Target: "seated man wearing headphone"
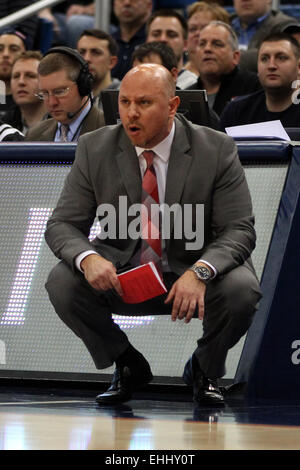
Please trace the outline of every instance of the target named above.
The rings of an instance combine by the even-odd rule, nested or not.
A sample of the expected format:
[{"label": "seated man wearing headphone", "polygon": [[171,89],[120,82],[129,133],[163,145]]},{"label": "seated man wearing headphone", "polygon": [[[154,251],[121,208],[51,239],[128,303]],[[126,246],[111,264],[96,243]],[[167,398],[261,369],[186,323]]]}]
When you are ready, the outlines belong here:
[{"label": "seated man wearing headphone", "polygon": [[78,138],[85,133],[99,128],[105,125],[103,112],[93,105],[92,90],[93,78],[88,69],[88,65],[76,50],[66,47],[56,47],[49,50],[40,62],[38,70],[39,80],[39,90],[38,97],[44,101],[46,109],[51,118],[43,121],[31,128],[26,137],[27,141],[77,142]]}]

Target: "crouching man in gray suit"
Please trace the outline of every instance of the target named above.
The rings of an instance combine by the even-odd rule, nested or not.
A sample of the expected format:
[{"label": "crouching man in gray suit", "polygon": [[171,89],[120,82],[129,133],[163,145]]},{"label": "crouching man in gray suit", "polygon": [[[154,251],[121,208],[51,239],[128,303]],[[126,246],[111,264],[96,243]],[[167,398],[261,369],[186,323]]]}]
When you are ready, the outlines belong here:
[{"label": "crouching man in gray suit", "polygon": [[[102,405],[120,403],[130,399],[135,389],[148,383],[152,378],[150,366],[144,356],[131,345],[126,335],[112,319],[112,311],[121,314],[170,314],[172,320],[183,319],[188,323],[195,315],[203,322],[203,335],[185,369],[184,378],[188,383],[193,383],[193,395],[196,403],[211,405],[223,405],[224,399],[216,381],[225,374],[225,363],[228,350],[235,345],[250,325],[260,296],[260,288],[250,258],[255,242],[254,221],[249,191],[233,140],[227,136],[211,129],[195,125],[176,115],[179,99],[175,94],[174,79],[162,65],[142,64],[130,70],[122,81],[119,96],[120,124],[99,129],[80,138],[74,163],[65,183],[57,206],[49,220],[45,236],[48,244],[56,256],[62,260],[50,273],[46,286],[51,301],[58,315],[85,343],[98,369],[106,368],[115,363],[116,369],[111,386],[106,392],[97,396],[96,401]],[[150,193],[151,203],[172,207],[175,203],[179,209],[192,208],[187,222],[194,229],[201,222],[204,243],[192,242],[184,229],[181,237],[175,236],[176,216],[164,238],[156,235],[156,243],[149,237],[115,236],[115,231],[105,227],[107,234],[90,242],[88,236],[96,214],[101,214],[101,207],[108,204],[115,208],[116,218],[123,226],[117,228],[117,234],[129,228],[132,217],[124,217],[120,203],[121,197],[126,198],[129,206],[146,200]],[[136,266],[152,259],[160,266],[167,293],[138,304],[126,304],[122,299],[122,289],[116,272],[129,264]],[[196,208],[201,206],[204,210],[201,218]]]}]

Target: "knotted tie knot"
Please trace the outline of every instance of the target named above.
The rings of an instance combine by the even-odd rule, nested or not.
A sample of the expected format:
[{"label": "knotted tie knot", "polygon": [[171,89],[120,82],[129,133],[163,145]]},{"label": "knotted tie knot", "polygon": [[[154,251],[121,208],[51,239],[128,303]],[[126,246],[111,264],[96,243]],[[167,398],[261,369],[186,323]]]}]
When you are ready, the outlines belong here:
[{"label": "knotted tie knot", "polygon": [[152,150],[147,151],[146,149],[142,154],[146,161],[147,165],[147,169],[148,169],[153,165],[154,153]]},{"label": "knotted tie knot", "polygon": [[69,125],[65,124],[61,124],[61,129],[60,127],[61,133],[61,142],[68,142],[67,134],[69,130]]}]

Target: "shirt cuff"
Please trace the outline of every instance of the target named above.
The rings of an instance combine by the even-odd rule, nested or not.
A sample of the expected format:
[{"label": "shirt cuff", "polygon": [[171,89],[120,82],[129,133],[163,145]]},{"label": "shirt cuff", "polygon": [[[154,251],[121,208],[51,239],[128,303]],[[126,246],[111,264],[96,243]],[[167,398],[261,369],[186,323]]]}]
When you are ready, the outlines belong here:
[{"label": "shirt cuff", "polygon": [[90,250],[83,252],[75,258],[75,264],[78,270],[82,272],[82,273],[84,272],[81,268],[81,263],[84,258],[91,254],[98,254],[97,252]]}]

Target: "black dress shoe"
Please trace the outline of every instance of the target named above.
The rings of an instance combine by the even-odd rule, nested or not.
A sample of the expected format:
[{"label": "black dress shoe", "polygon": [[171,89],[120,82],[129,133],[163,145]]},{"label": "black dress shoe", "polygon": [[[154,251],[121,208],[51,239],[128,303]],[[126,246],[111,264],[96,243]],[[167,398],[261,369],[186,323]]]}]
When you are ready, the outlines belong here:
[{"label": "black dress shoe", "polygon": [[193,385],[193,399],[198,405],[213,406],[224,406],[224,398],[222,393],[218,385],[216,380],[212,380],[205,376],[201,370],[198,362],[195,356],[193,355],[187,363],[184,370],[183,377],[184,380],[187,385]]},{"label": "black dress shoe", "polygon": [[122,403],[131,399],[133,392],[149,383],[153,378],[150,367],[147,361],[144,358],[143,365],[139,364],[137,367],[121,366],[117,367],[114,374],[111,385],[105,393],[99,394],[96,398],[96,402],[101,405],[114,405]]}]

